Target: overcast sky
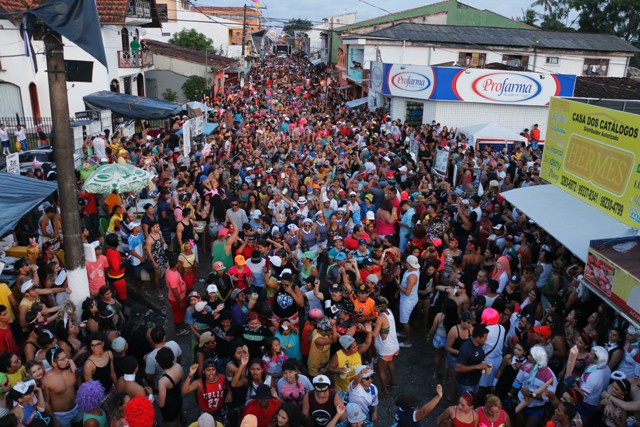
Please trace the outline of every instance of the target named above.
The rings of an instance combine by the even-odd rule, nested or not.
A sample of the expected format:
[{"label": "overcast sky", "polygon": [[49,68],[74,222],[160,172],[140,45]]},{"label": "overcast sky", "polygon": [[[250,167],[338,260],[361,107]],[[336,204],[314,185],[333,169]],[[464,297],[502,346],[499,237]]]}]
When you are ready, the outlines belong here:
[{"label": "overcast sky", "polygon": [[[325,17],[336,15],[346,12],[357,11],[357,20],[359,21],[387,14],[384,10],[391,12],[396,12],[436,2],[438,0],[260,0],[261,9],[266,18],[277,18],[287,20],[291,18],[301,18],[313,21],[320,21]],[[521,16],[521,11],[529,6],[534,0],[464,0],[463,3],[481,10],[488,9],[510,18]],[[255,4],[251,1],[233,0],[192,0],[195,5],[238,6]]]}]

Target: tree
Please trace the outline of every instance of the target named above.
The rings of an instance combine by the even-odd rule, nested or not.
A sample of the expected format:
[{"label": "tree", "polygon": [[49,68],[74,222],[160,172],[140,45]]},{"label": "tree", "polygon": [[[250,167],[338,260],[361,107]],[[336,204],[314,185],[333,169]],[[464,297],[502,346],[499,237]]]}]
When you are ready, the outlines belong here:
[{"label": "tree", "polygon": [[174,34],[169,41],[170,44],[190,48],[215,54],[216,50],[214,47],[213,42],[210,38],[194,29],[184,29],[179,32]]},{"label": "tree", "polygon": [[537,26],[536,23],[539,19],[538,13],[532,8],[528,8],[526,9],[521,9],[522,15],[521,17],[517,17],[513,18],[514,20],[534,27]]},{"label": "tree", "polygon": [[167,88],[161,95],[163,99],[171,102],[175,102],[179,99],[178,98],[177,92],[169,88]]},{"label": "tree", "polygon": [[313,26],[312,22],[306,19],[292,18],[294,19],[290,19],[284,26],[283,31],[293,38],[295,31],[305,31],[312,30]]},{"label": "tree", "polygon": [[198,99],[204,96],[210,89],[208,84],[205,78],[201,76],[191,75],[185,82],[182,86],[183,92],[186,98],[190,101]]},{"label": "tree", "polygon": [[546,30],[559,31],[568,30],[567,22],[570,10],[571,9],[570,0],[536,0],[531,5],[531,7],[543,7],[543,12],[539,15],[542,19],[540,26],[541,29]]}]

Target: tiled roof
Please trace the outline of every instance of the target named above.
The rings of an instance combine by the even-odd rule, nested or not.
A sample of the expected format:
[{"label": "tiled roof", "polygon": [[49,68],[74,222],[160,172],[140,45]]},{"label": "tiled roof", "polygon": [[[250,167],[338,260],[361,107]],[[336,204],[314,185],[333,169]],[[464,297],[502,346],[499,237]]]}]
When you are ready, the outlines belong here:
[{"label": "tiled roof", "polygon": [[146,39],[149,45],[150,50],[153,51],[154,56],[160,55],[203,65],[215,66],[222,69],[227,67],[236,65],[238,60],[219,55],[205,54],[205,52],[189,48],[179,46],[150,39]]},{"label": "tiled roof", "polygon": [[[124,24],[129,1],[130,0],[96,0],[99,18],[100,22],[103,24]],[[0,13],[7,13],[11,14],[15,13],[24,12],[25,8],[20,0],[4,0],[0,2]],[[41,0],[25,0],[30,7],[34,7],[40,4]],[[19,15],[15,15],[11,20],[19,20]],[[155,0],[150,0],[153,6],[155,6]],[[91,0],[83,0],[87,1]]]},{"label": "tiled roof", "polygon": [[549,49],[634,53],[640,50],[624,40],[614,35],[573,32],[562,32],[507,28],[467,27],[448,25],[402,23],[385,29],[368,33],[363,36],[396,40],[404,40],[414,42],[437,43],[478,46],[505,46],[532,49],[535,44],[538,48]]},{"label": "tiled roof", "polygon": [[640,99],[640,81],[630,78],[595,77],[589,76],[579,76],[576,80],[574,92],[574,97],[589,98],[616,99],[636,100]]}]

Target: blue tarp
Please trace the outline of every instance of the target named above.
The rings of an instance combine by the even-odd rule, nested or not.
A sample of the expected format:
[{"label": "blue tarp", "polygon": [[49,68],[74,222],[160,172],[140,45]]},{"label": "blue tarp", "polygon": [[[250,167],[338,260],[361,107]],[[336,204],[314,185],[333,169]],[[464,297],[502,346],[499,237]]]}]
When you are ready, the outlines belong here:
[{"label": "blue tarp", "polygon": [[96,110],[108,109],[117,114],[135,119],[164,119],[175,115],[181,112],[182,108],[180,104],[159,99],[142,97],[107,91],[100,91],[83,97],[83,100],[87,109]]},{"label": "blue tarp", "polygon": [[44,181],[15,174],[0,172],[0,207],[0,236],[3,236],[13,231],[16,225],[24,215],[40,204],[44,199],[57,190],[57,182],[52,182]]},{"label": "blue tarp", "polygon": [[[203,130],[205,135],[210,135],[219,125],[216,123],[208,123],[208,122],[203,124]],[[183,134],[183,130],[181,129],[176,132],[177,135],[181,135]]]}]

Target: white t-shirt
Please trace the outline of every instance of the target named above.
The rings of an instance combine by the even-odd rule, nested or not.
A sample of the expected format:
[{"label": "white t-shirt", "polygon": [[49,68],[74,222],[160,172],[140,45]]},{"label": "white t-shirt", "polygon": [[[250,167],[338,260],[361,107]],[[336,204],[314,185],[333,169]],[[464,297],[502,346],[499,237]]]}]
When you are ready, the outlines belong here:
[{"label": "white t-shirt", "polygon": [[92,142],[94,153],[95,156],[100,159],[105,158],[106,158],[106,141],[100,137],[95,137]]},{"label": "white t-shirt", "polygon": [[[146,360],[145,373],[149,375],[154,375],[157,381],[161,378],[163,374],[163,370],[157,363],[155,358],[160,348],[156,348],[149,353],[148,352]],[[178,358],[183,354],[179,345],[179,344],[174,341],[169,341],[165,343],[165,347],[170,348],[174,354],[177,363]]]}]

